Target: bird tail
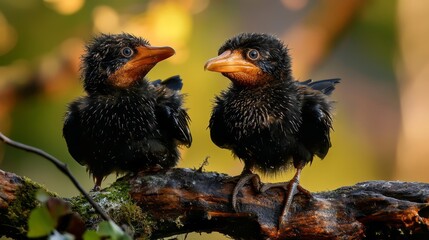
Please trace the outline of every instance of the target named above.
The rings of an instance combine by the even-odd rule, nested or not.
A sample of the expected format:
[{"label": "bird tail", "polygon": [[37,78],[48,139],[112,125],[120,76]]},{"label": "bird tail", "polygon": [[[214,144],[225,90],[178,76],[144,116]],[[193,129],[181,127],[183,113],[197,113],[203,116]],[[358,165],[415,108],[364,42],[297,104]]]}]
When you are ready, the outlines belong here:
[{"label": "bird tail", "polygon": [[335,85],[339,83],[341,79],[339,78],[335,78],[333,79],[329,79],[314,81],[310,79],[303,82],[300,82],[300,84],[309,86],[313,89],[318,90],[327,95],[330,95],[335,89]]}]

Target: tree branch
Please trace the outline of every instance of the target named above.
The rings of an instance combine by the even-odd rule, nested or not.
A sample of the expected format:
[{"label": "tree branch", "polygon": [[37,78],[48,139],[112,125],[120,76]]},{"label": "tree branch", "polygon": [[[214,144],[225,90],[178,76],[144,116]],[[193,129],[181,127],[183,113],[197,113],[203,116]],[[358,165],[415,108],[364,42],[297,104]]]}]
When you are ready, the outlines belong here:
[{"label": "tree branch", "polygon": [[77,180],[72,174],[68,168],[67,165],[57,159],[56,158],[40,149],[15,141],[7,137],[0,132],[0,140],[9,145],[13,147],[33,153],[38,155],[46,159],[52,163],[63,173],[70,179],[73,184],[81,193],[86,199],[106,221],[111,220],[109,216],[97,205],[83,188]]},{"label": "tree branch", "polygon": [[[126,229],[134,233],[134,237],[146,237],[154,239],[189,232],[208,232],[217,231],[235,238],[246,239],[329,239],[412,239],[429,238],[429,184],[421,183],[381,181],[366,182],[328,192],[314,193],[311,199],[299,193],[295,197],[288,217],[289,225],[283,229],[277,229],[278,220],[283,204],[285,190],[273,188],[264,194],[257,194],[250,186],[245,186],[237,198],[242,211],[237,213],[232,209],[230,201],[234,183],[225,181],[230,176],[211,172],[203,172],[187,169],[173,169],[165,172],[151,173],[141,173],[119,179],[116,183],[98,193],[91,193],[92,197],[107,211],[118,224],[127,225]],[[18,176],[0,171],[0,219],[9,219],[6,209],[21,197],[17,192],[30,182]],[[93,228],[102,220],[82,197],[76,197],[70,200],[73,209],[81,215],[89,228]],[[12,231],[4,225],[10,221],[0,221],[0,234],[6,234],[5,229]],[[22,213],[25,209],[15,207],[17,216],[26,219],[26,215]]]}]

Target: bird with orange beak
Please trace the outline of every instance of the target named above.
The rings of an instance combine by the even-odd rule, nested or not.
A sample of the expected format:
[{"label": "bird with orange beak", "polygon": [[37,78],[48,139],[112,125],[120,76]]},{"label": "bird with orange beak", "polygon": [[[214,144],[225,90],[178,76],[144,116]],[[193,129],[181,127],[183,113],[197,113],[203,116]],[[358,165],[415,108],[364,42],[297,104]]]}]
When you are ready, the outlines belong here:
[{"label": "bird with orange beak", "polygon": [[122,34],[103,34],[95,38],[86,47],[86,51],[82,58],[82,75],[84,90],[88,94],[70,103],[64,120],[63,135],[66,141],[69,152],[76,161],[82,165],[86,165],[95,182],[94,190],[100,189],[102,180],[112,172],[121,173],[165,169],[173,168],[177,163],[179,158],[178,145],[191,146],[192,139],[189,127],[189,118],[183,106],[183,96],[180,92],[182,85],[181,77],[175,76],[163,81],[149,82],[144,76],[159,62],[172,56],[176,52],[170,47],[152,47],[147,40],[124,33]]},{"label": "bird with orange beak", "polygon": [[[285,224],[285,219],[297,189],[309,195],[308,191],[299,186],[299,180],[301,172],[305,165],[312,162],[315,155],[323,159],[331,146],[330,137],[330,131],[332,127],[332,119],[331,115],[332,103],[328,98],[340,79],[333,79],[299,82],[294,79],[291,72],[291,61],[287,50],[282,41],[272,35],[256,33],[243,33],[229,39],[220,48],[217,56],[207,61],[204,69],[221,73],[231,81],[229,88],[223,91],[216,98],[209,125],[211,138],[217,146],[232,150],[233,154],[244,162],[244,168],[241,174],[232,194],[232,202],[234,209],[238,212],[237,201],[237,196],[242,187],[250,181],[261,193],[277,185],[286,189],[285,206],[280,219],[280,225]],[[296,173],[292,180],[286,183],[260,185],[259,176],[253,173],[254,170],[267,174],[275,174],[286,171],[292,166],[296,168]]]}]

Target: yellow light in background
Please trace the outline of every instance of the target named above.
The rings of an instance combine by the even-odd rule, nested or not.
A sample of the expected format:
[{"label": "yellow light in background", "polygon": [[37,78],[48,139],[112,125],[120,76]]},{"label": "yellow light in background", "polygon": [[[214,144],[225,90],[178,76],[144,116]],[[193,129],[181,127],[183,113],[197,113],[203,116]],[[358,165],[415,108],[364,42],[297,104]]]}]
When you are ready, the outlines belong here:
[{"label": "yellow light in background", "polygon": [[28,83],[31,74],[30,65],[26,60],[19,59],[9,64],[11,65],[4,66],[0,66],[0,91],[10,86],[22,86]]},{"label": "yellow light in background", "polygon": [[83,45],[84,47],[85,43],[81,38],[70,38],[63,41],[60,45],[60,53],[62,58],[67,60],[70,64],[70,67],[73,72],[77,75],[79,74],[80,66],[80,57],[84,52]]},{"label": "yellow light in background", "polygon": [[82,8],[85,2],[85,0],[44,0],[45,3],[50,7],[59,13],[65,15],[70,15],[76,12]]},{"label": "yellow light in background", "polygon": [[124,31],[146,38],[155,45],[167,45],[175,48],[176,54],[174,58],[168,59],[171,61],[177,63],[186,61],[189,55],[186,44],[190,36],[192,28],[192,15],[189,9],[184,6],[178,1],[151,1],[146,12],[130,20],[124,27]]},{"label": "yellow light in background", "polygon": [[55,74],[61,70],[62,64],[59,60],[58,62],[58,57],[55,52],[50,52],[41,56],[39,60],[39,66],[38,73],[40,77],[40,81],[44,82],[45,81],[50,81]]},{"label": "yellow light in background", "polygon": [[1,12],[0,13],[0,55],[3,55],[10,51],[15,46],[17,39],[17,35],[15,29],[10,25],[9,24],[7,20]]},{"label": "yellow light in background", "polygon": [[190,15],[184,9],[184,8],[174,2],[168,2],[165,4],[157,4],[152,11],[149,11],[148,20],[151,24],[154,31],[155,37],[161,40],[165,40],[170,39],[176,42],[181,45],[187,40],[191,30],[191,22]]},{"label": "yellow light in background", "polygon": [[102,5],[97,7],[93,10],[94,30],[96,32],[101,32],[108,33],[117,32],[120,28],[120,20],[119,15],[112,7]]},{"label": "yellow light in background", "polygon": [[193,14],[197,14],[205,10],[209,6],[210,2],[210,0],[177,0],[179,1],[181,6],[183,6],[187,9]]},{"label": "yellow light in background", "polygon": [[281,1],[284,6],[285,7],[290,10],[295,11],[297,11],[303,9],[304,7],[308,5],[308,0],[283,0]]}]

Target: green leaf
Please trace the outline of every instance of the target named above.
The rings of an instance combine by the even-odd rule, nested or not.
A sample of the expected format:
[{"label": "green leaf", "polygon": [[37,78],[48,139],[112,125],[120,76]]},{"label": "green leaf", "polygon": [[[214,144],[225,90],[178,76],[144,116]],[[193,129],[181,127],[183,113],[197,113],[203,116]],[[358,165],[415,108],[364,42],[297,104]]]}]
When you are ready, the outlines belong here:
[{"label": "green leaf", "polygon": [[29,230],[27,234],[29,238],[41,237],[49,235],[54,229],[55,227],[55,223],[53,219],[51,217],[46,207],[38,207],[31,211],[30,216],[28,222]]},{"label": "green leaf", "polygon": [[98,227],[98,231],[99,235],[107,237],[107,236],[111,238],[109,239],[116,240],[132,240],[130,236],[129,236],[117,225],[112,221],[103,221],[105,222],[101,222]]},{"label": "green leaf", "polygon": [[101,238],[97,232],[90,230],[89,230],[85,232],[83,236],[83,240],[100,240]]}]

